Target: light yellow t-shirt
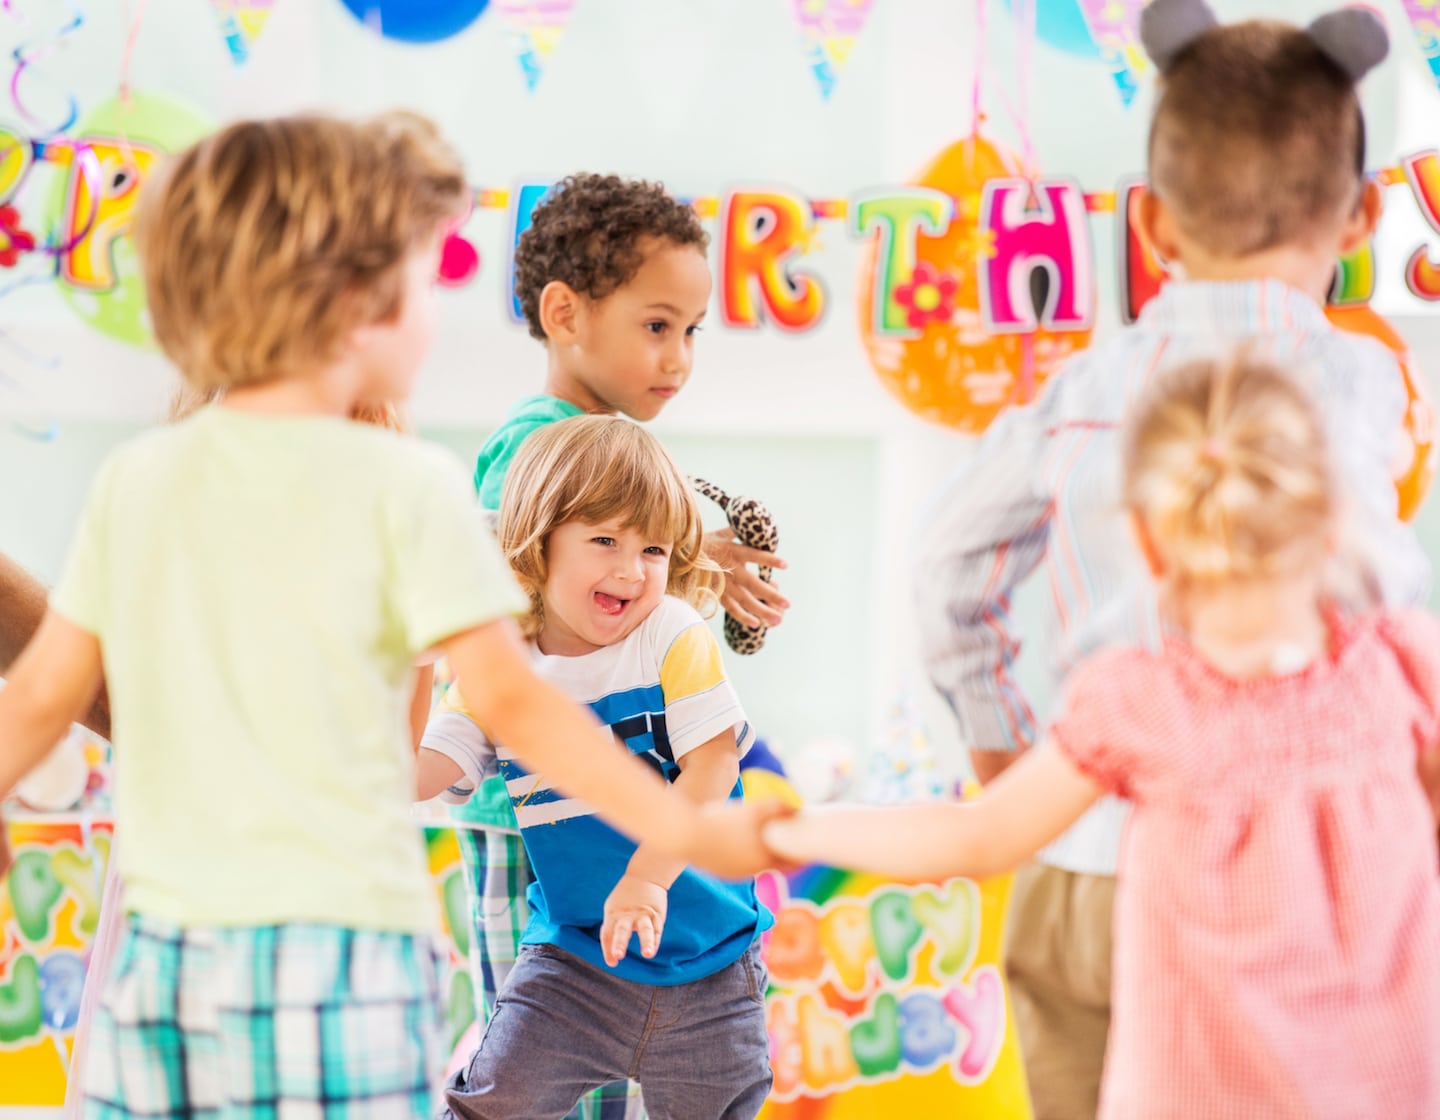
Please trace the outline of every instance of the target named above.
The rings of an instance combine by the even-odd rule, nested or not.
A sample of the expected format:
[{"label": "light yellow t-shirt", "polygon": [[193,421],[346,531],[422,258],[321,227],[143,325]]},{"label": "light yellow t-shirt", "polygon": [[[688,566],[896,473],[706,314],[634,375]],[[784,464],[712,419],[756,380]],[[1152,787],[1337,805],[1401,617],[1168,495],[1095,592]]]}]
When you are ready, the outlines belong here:
[{"label": "light yellow t-shirt", "polygon": [[93,485],[64,576],[50,599],[53,609],[101,640],[117,753],[118,855],[129,909],[183,925],[227,926],[306,922],[395,930],[434,930],[438,919],[420,834],[412,819],[414,785],[407,715],[416,656],[448,636],[529,608],[476,509],[464,469],[443,450],[373,427],[332,418],[254,415],[211,405],[185,421],[146,434],[122,446],[103,465]]}]

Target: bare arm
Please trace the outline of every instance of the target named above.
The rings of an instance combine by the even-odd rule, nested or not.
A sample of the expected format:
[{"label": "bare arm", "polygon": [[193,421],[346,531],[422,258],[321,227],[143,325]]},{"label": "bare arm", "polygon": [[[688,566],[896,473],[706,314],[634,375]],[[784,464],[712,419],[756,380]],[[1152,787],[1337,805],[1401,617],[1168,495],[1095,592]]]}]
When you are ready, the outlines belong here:
[{"label": "bare arm", "polygon": [[[47,592],[43,585],[10,559],[0,553],[0,676],[7,676],[10,668],[35,634],[47,610]],[[79,721],[108,740],[110,734],[108,699],[102,685],[88,710]]]},{"label": "bare arm", "polygon": [[1104,790],[1050,743],[1024,757],[999,778],[978,801],[969,804],[941,803],[873,807],[847,806],[805,812],[767,826],[764,837],[774,853],[787,862],[817,862],[874,873],[902,881],[933,882],[956,876],[983,878],[1009,870],[1061,834],[1101,796]]},{"label": "bare arm", "polygon": [[969,759],[977,781],[983,786],[987,786],[1019,760],[1023,753],[1023,748],[1018,751],[991,750],[973,749],[969,751]]},{"label": "bare arm", "polygon": [[[643,956],[650,957],[657,951],[666,916],[668,890],[687,863],[647,842],[638,846],[625,872],[607,899],[600,938],[607,963],[614,966],[625,956],[632,932],[638,935]],[[670,788],[697,804],[720,801],[729,797],[739,777],[739,762],[733,730],[727,730],[676,760],[681,772]]]},{"label": "bare arm", "polygon": [[[57,745],[76,718],[90,706],[102,680],[100,647],[97,638],[58,615],[47,612],[29,645],[11,667],[5,688],[0,689],[0,797],[6,793]],[[0,844],[0,861],[9,861],[8,849]],[[8,862],[0,862],[0,875],[8,868]]]},{"label": "bare arm", "polygon": [[451,759],[438,751],[419,747],[416,756],[416,801],[432,800],[463,777],[462,769]]}]

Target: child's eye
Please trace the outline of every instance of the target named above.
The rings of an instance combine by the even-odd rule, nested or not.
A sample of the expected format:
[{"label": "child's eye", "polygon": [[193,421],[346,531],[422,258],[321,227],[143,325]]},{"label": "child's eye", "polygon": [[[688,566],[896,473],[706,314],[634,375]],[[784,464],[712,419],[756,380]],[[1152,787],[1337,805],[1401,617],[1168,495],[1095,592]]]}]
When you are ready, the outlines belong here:
[{"label": "child's eye", "polygon": [[687,327],[687,335],[692,336],[702,331],[703,327],[698,324]]},{"label": "child's eye", "polygon": [[663,334],[668,328],[668,324],[663,321],[650,321],[645,324],[645,329],[653,334]]},{"label": "child's eye", "polygon": [[615,543],[614,538],[603,536],[598,536],[592,539],[592,543],[596,543],[603,546],[610,546]]},{"label": "child's eye", "polygon": [[647,547],[645,551],[649,554],[663,557],[668,555],[668,550],[663,546],[653,545]]}]

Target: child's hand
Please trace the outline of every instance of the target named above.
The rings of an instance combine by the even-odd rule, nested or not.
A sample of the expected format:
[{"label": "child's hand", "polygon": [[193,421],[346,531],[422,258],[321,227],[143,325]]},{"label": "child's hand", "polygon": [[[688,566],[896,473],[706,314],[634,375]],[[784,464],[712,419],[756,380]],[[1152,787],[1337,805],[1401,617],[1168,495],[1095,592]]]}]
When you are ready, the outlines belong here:
[{"label": "child's hand", "polygon": [[653,957],[658,949],[666,918],[669,894],[665,887],[636,875],[626,873],[621,877],[605,902],[600,941],[607,965],[615,967],[626,955],[632,933],[638,936],[642,955],[647,958]]},{"label": "child's hand", "polygon": [[760,871],[775,865],[777,861],[762,840],[762,832],[767,822],[792,815],[794,808],[774,799],[728,800],[699,807],[700,819],[691,841],[688,857],[691,864],[718,877],[734,880],[750,878]]},{"label": "child's hand", "polygon": [[727,572],[721,604],[726,612],[748,627],[779,626],[791,604],[779,592],[777,585],[762,580],[748,565],[762,565],[780,569],[788,567],[787,562],[775,554],[746,546],[738,542],[732,529],[726,528],[705,534],[705,553]]}]

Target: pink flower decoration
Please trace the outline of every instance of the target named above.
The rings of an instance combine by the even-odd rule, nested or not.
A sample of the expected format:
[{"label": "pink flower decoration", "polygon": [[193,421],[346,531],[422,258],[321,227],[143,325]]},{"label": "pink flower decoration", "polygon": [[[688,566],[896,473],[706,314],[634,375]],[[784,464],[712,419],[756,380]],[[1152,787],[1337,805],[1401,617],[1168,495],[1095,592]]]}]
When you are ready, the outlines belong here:
[{"label": "pink flower decoration", "polygon": [[907,322],[912,329],[921,330],[930,322],[947,322],[955,312],[954,298],[959,283],[953,274],[940,272],[927,262],[919,262],[907,283],[899,285],[894,292],[896,302],[908,309]]},{"label": "pink flower decoration", "polygon": [[13,268],[17,263],[22,253],[34,250],[36,243],[34,236],[22,227],[20,214],[14,206],[0,206],[0,267]]}]

